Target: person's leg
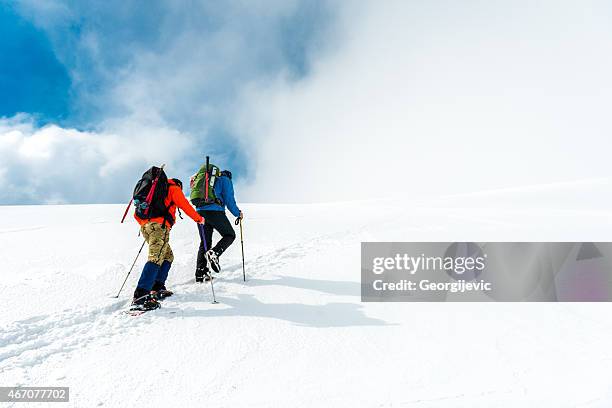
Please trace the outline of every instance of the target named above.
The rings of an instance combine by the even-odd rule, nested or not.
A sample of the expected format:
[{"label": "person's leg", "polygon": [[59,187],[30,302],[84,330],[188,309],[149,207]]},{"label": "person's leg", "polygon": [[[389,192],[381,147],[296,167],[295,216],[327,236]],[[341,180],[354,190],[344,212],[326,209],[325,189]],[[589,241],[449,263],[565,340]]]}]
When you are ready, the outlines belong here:
[{"label": "person's leg", "polygon": [[206,211],[206,224],[212,227],[219,232],[222,236],[221,240],[211,249],[210,247],[206,254],[206,258],[209,266],[213,271],[219,273],[221,269],[218,256],[219,257],[235,239],[235,233],[231,224],[227,218],[224,211]]},{"label": "person's leg", "polygon": [[159,224],[152,222],[148,222],[141,227],[142,234],[149,246],[148,262],[144,266],[134,294],[134,298],[139,298],[149,293],[159,272],[160,265],[162,264],[164,254],[168,245],[168,229],[163,227]]},{"label": "person's leg", "polygon": [[214,229],[213,225],[209,224],[206,224],[203,226],[204,230],[204,234],[206,242],[206,249],[210,249],[212,245],[212,238]]},{"label": "person's leg", "polygon": [[165,260],[159,268],[157,276],[151,290],[157,292],[165,288],[165,282],[167,278],[169,271],[171,267],[171,263]]},{"label": "person's leg", "polygon": [[147,262],[144,266],[141,275],[134,293],[134,299],[139,299],[149,294],[152,288],[155,278],[158,273],[159,269],[158,265],[152,262]]},{"label": "person's leg", "polygon": [[219,232],[222,237],[220,241],[212,248],[215,253],[219,256],[226,251],[229,246],[233,243],[236,237],[236,234],[232,226],[225,213],[225,212],[218,211],[219,214],[215,218],[214,228]]},{"label": "person's leg", "polygon": [[[206,243],[200,237],[200,242],[198,250],[197,258],[196,271],[196,281],[202,281],[204,276],[208,274],[209,270],[208,265],[206,258],[206,251],[211,248],[213,231],[213,227],[208,221],[202,226],[198,226],[198,228],[202,228]],[[201,211],[200,213],[207,221],[208,211]]]},{"label": "person's leg", "polygon": [[[206,261],[205,256],[206,250],[206,246],[200,235],[200,241],[197,255],[196,270],[196,275],[198,275],[198,271],[205,271],[206,269]],[[199,230],[203,226],[198,225]]]},{"label": "person's leg", "polygon": [[[160,267],[156,278],[152,288],[153,291],[158,291],[166,289],[165,285],[168,275],[172,263],[174,258],[172,250],[168,242],[165,248],[163,257],[163,261]],[[169,230],[168,232],[168,240],[169,242]]]},{"label": "person's leg", "polygon": [[168,272],[170,272],[170,268],[172,265],[172,261],[174,261],[174,255],[172,252],[172,248],[170,248],[170,230],[168,227],[168,233],[167,235],[168,241],[165,246],[163,258],[164,260],[159,268],[155,281],[151,290],[158,292],[158,296],[165,297],[172,296],[172,292],[166,290],[166,279],[168,279]]}]

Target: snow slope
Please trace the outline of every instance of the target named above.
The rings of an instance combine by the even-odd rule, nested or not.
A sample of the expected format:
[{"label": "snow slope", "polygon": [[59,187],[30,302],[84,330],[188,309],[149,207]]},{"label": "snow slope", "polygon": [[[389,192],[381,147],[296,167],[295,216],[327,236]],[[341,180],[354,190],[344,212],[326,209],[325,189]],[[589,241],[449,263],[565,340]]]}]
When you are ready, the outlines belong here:
[{"label": "snow slope", "polygon": [[506,200],[502,191],[492,198],[479,196],[466,207],[458,197],[409,203],[405,200],[308,205],[245,205],[245,245],[248,282],[242,283],[239,241],[221,259],[225,269],[214,286],[220,305],[211,304],[210,286],[192,284],[198,233],[191,219],[179,220],[171,235],[176,259],[167,285],[178,293],[158,310],[139,317],[122,315],[146,257],[141,256],[120,299],[113,299],[141,243],[135,222],[119,224],[124,205],[0,207],[0,282],[3,298],[0,314],[0,386],[69,386],[73,407],[133,407],[143,403],[181,407],[607,407],[612,404],[612,387],[610,381],[612,325],[610,304],[428,303],[361,304],[359,292],[360,241],[383,241],[610,240],[611,213],[602,207],[577,210],[559,203],[553,211],[547,203],[529,208]]}]

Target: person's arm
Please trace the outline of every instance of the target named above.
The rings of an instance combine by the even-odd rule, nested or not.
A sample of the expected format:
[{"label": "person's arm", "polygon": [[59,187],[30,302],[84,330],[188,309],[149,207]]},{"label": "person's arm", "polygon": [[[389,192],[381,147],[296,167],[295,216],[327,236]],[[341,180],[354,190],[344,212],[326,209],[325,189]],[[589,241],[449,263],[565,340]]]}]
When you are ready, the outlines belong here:
[{"label": "person's arm", "polygon": [[178,208],[182,209],[186,214],[196,222],[199,223],[203,222],[203,217],[199,214],[197,212],[192,205],[188,202],[181,189],[177,186],[176,188],[171,188],[172,192],[172,200]]},{"label": "person's arm", "polygon": [[241,212],[236,203],[234,195],[234,191],[232,182],[228,177],[223,177],[224,181],[224,195],[223,199],[225,204],[231,213],[236,217],[240,217]]}]

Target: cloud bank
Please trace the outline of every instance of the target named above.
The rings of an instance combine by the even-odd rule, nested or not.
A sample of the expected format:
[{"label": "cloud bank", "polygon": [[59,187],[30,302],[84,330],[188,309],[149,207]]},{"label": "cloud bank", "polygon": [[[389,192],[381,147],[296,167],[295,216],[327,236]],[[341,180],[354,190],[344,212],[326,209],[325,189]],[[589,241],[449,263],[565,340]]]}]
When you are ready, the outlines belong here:
[{"label": "cloud bank", "polygon": [[[118,129],[118,133],[96,133],[67,129],[52,125],[39,128],[34,125],[32,118],[25,115],[19,115],[11,119],[0,119],[0,155],[3,159],[0,165],[0,202],[5,204],[42,203],[46,204],[123,202],[130,199],[132,185],[125,180],[137,179],[149,163],[165,163],[171,168],[180,169],[182,159],[192,146],[194,142],[175,130],[159,126],[126,128]],[[153,145],[149,143],[149,138],[155,138],[157,142]],[[129,139],[121,135],[130,134]]]},{"label": "cloud bank", "polygon": [[[383,197],[399,194],[415,197],[610,176],[607,164],[612,127],[607,111],[612,93],[612,55],[606,51],[612,39],[611,7],[603,2],[425,2],[409,1],[361,2],[256,2],[194,3],[193,8],[161,0],[145,11],[134,2],[104,2],[93,8],[77,2],[21,2],[21,12],[48,33],[61,60],[69,67],[75,86],[76,115],[92,126],[85,132],[49,126],[36,130],[25,116],[0,121],[0,151],[11,158],[0,165],[0,176],[12,184],[0,202],[121,202],[147,164],[171,162],[170,173],[186,178],[197,166],[203,152],[210,153],[223,166],[237,170],[239,199],[253,201],[325,201]],[[44,170],[54,174],[55,184],[36,178]]]},{"label": "cloud bank", "polygon": [[606,50],[612,41],[611,9],[602,2],[399,2],[367,2],[343,6],[338,23],[342,47],[336,52],[314,61],[312,75],[299,82],[279,78],[275,84],[261,83],[248,91],[236,133],[250,136],[257,164],[252,193],[262,200],[313,201],[398,196],[418,197],[611,176],[608,164],[612,126],[608,109],[612,95],[612,55]]}]

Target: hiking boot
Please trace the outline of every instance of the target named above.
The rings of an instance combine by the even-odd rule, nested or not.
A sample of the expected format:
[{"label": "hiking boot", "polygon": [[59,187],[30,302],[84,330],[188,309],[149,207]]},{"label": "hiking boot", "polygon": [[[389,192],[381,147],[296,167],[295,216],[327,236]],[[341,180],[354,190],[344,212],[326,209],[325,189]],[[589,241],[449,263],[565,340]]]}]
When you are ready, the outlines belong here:
[{"label": "hiking boot", "polygon": [[205,271],[203,275],[196,276],[196,283],[208,282],[213,279],[209,271]]},{"label": "hiking boot", "polygon": [[150,299],[146,299],[142,305],[142,309],[147,310],[153,310],[158,308],[161,307],[161,306],[157,299],[153,298],[148,298]]},{"label": "hiking boot", "polygon": [[151,293],[155,292],[157,300],[162,300],[173,295],[172,291],[167,290],[164,284],[158,281],[157,280],[153,286]]},{"label": "hiking boot", "polygon": [[144,289],[137,287],[134,292],[133,297],[132,305],[145,303],[144,302],[145,298],[149,296],[150,292]]},{"label": "hiking boot", "polygon": [[208,271],[202,268],[197,268],[195,274],[195,279],[196,283],[202,282],[204,281],[204,277],[208,275]]},{"label": "hiking boot", "polygon": [[151,310],[156,309],[160,307],[160,305],[156,298],[157,294],[154,292],[150,293],[137,297],[136,295],[140,294],[137,288],[135,293],[135,297],[132,302],[132,306],[137,306],[143,310]]},{"label": "hiking boot", "polygon": [[219,273],[221,269],[220,266],[218,256],[216,252],[211,249],[211,250],[207,251],[205,255],[206,259],[210,266],[210,267],[214,272]]},{"label": "hiking boot", "polygon": [[157,292],[157,298],[160,300],[162,300],[173,295],[174,294],[173,291],[171,291],[166,289],[162,289]]}]

